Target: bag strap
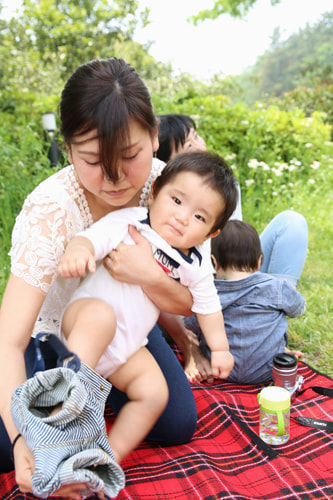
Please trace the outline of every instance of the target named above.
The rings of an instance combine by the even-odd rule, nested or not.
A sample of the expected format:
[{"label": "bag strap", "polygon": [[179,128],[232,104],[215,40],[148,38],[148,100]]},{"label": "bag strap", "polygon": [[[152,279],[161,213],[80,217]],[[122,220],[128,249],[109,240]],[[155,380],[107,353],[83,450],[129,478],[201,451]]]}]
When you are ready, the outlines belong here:
[{"label": "bag strap", "polygon": [[279,452],[266,443],[243,421],[229,406],[223,405],[223,407],[225,410],[238,425],[248,436],[257,446],[260,449],[271,459],[276,458],[279,454]]},{"label": "bag strap", "polygon": [[315,392],[321,395],[327,396],[333,398],[333,388],[327,388],[319,386],[313,386],[309,387],[311,389]]},{"label": "bag strap", "polygon": [[[298,416],[296,417],[292,417],[296,422],[300,424],[305,426],[312,427],[331,433],[333,432],[333,421],[322,420],[304,416]],[[306,390],[311,389],[318,394],[321,395],[333,398],[333,388],[327,388],[319,386],[309,386],[298,394],[303,394]]]},{"label": "bag strap", "polygon": [[72,369],[76,372],[80,369],[81,363],[77,355],[67,349],[65,345],[55,334],[43,333],[38,333],[34,340],[36,352],[35,365],[34,363],[33,374],[39,371],[43,371],[46,369],[58,367],[64,367]]},{"label": "bag strap", "polygon": [[331,433],[333,432],[333,422],[324,420],[321,420],[304,416],[299,416],[295,417],[292,417],[296,422],[300,424],[305,426],[312,427]]}]

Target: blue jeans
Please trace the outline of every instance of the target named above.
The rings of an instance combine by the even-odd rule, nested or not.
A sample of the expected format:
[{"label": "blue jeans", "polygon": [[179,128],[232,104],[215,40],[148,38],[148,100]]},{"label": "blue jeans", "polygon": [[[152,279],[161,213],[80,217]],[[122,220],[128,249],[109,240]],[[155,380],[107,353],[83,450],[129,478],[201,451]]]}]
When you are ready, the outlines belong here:
[{"label": "blue jeans", "polygon": [[305,262],[306,258],[308,243],[308,227],[305,218],[300,214],[291,210],[287,210],[280,213],[272,219],[272,220],[260,235],[261,244],[264,257],[260,271],[266,273],[282,278],[287,279],[295,287],[297,287]]},{"label": "blue jeans", "polygon": [[[148,336],[148,342],[147,347],[154,357],[159,365],[166,379],[169,390],[169,401],[165,410],[149,435],[147,439],[157,442],[163,446],[171,446],[186,443],[190,441],[196,429],[197,421],[197,414],[195,400],[189,383],[185,375],[182,367],[169,346],[166,342],[157,326],[155,326]],[[0,473],[12,470],[14,467],[10,451],[11,445],[5,427],[0,419]],[[117,414],[123,405],[127,400],[126,395],[113,387],[107,401],[107,402]],[[31,377],[33,370],[36,355],[33,341],[31,341],[27,348],[25,356],[26,364],[27,376]],[[54,364],[51,363],[49,368],[53,368]]]}]

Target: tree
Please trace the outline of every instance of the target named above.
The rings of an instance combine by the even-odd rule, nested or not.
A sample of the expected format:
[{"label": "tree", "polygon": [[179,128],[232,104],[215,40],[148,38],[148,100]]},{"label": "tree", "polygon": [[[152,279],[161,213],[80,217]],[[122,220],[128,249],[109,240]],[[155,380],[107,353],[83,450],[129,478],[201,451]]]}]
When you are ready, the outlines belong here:
[{"label": "tree", "polygon": [[[244,18],[248,12],[258,0],[215,0],[214,6],[210,9],[206,9],[201,11],[196,15],[189,18],[196,24],[206,19],[215,19],[221,15],[228,14],[235,18]],[[273,6],[279,3],[282,0],[269,0]]]},{"label": "tree", "polygon": [[66,76],[74,70],[81,62],[98,57],[107,57],[111,55],[114,43],[132,39],[135,28],[141,22],[144,26],[147,22],[148,10],[137,14],[138,6],[137,0],[114,0],[110,2],[106,0],[78,0],[74,3],[70,0],[24,0],[21,13],[11,20],[8,26],[7,38],[11,38],[12,43],[16,50],[26,50],[30,47],[36,52],[42,66],[55,63],[61,66]]},{"label": "tree", "polygon": [[[155,59],[148,54],[149,44],[143,45],[133,41],[134,29],[140,24],[147,25],[149,9],[138,12],[138,0],[58,0],[24,0],[21,9],[8,21],[2,20],[0,24],[0,108],[8,110],[31,105],[45,107],[45,101],[51,95],[59,97],[64,82],[77,66],[91,59],[115,56],[124,58],[135,67],[137,71],[155,80],[159,74],[170,74],[170,68],[156,63]],[[0,12],[3,4],[0,0]],[[50,107],[54,109],[52,102]]]}]

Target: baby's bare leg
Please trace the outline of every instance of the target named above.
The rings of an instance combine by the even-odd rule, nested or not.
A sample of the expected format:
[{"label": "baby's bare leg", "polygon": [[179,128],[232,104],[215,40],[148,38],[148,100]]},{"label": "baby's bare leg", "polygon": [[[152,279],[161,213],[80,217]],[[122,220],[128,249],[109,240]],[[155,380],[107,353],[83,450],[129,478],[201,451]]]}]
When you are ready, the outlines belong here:
[{"label": "baby's bare leg", "polygon": [[94,370],[98,361],[113,338],[116,330],[116,317],[111,307],[105,302],[99,299],[93,298],[82,298],[71,303],[67,308],[63,316],[62,327],[63,332],[67,340],[66,345],[69,350],[76,353],[81,360]]},{"label": "baby's bare leg", "polygon": [[168,399],[168,388],[164,377],[158,365],[153,357],[145,347],[142,348],[130,357],[128,361],[109,377],[110,382],[117,388],[128,395],[129,401],[122,408],[108,436],[108,440],[113,451],[116,461],[119,463],[144,440],[167,405]]}]

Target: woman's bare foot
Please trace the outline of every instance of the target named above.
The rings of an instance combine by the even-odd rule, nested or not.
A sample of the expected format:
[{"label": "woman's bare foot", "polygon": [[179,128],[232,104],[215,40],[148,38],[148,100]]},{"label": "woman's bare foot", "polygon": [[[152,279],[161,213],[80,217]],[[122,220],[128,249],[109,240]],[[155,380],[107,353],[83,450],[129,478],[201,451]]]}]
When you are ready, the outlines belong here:
[{"label": "woman's bare foot", "polygon": [[184,363],[184,371],[187,377],[190,382],[198,382],[206,381],[209,383],[213,383],[214,379],[212,375],[211,366],[210,362],[203,354],[199,346],[199,342],[197,336],[191,331],[185,328],[186,332],[187,342],[183,347]]},{"label": "woman's bare foot", "polygon": [[210,361],[204,356],[199,346],[199,341],[197,335],[189,329],[187,329],[181,317],[163,313],[159,321],[163,329],[163,334],[170,343],[170,337],[177,346],[184,358],[184,371],[187,377],[190,382],[198,382],[207,381],[209,383],[213,383],[214,379],[212,376]]},{"label": "woman's bare foot", "polygon": [[289,350],[286,346],[285,351],[285,352],[291,354],[295,355],[297,359],[301,359],[304,355],[305,354],[301,351],[297,350]]},{"label": "woman's bare foot", "polygon": [[197,383],[205,381],[209,383],[214,383],[214,377],[212,376],[211,367],[210,361],[205,357],[199,347],[193,344],[189,348],[189,349],[184,355],[184,370],[187,377],[190,382],[197,382]]}]

